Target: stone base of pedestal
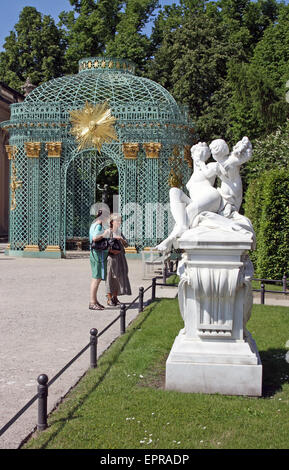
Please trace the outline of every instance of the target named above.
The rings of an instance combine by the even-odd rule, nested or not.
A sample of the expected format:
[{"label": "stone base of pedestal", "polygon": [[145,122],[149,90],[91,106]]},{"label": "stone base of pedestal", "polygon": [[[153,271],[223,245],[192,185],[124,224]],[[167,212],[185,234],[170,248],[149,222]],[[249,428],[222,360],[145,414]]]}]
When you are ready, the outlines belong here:
[{"label": "stone base of pedestal", "polygon": [[166,363],[166,389],[190,393],[199,393],[233,395],[258,396],[262,396],[262,366],[256,345],[250,334],[248,336],[245,341],[223,341],[188,339],[184,334],[180,333],[176,338]]}]

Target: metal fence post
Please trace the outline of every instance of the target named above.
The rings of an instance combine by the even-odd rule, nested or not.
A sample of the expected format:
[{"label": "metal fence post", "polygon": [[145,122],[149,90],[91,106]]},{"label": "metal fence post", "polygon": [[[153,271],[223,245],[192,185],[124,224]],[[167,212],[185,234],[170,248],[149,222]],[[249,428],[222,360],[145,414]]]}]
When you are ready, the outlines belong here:
[{"label": "metal fence post", "polygon": [[144,295],[144,287],[140,287],[139,290],[139,306],[138,311],[139,313],[143,311],[143,307]]},{"label": "metal fence post", "polygon": [[125,304],[121,304],[120,311],[120,333],[121,335],[125,333],[126,329],[126,321],[125,323],[126,317],[126,306]]},{"label": "metal fence post", "polygon": [[163,269],[163,283],[166,284],[167,272],[167,266],[166,263]]},{"label": "metal fence post", "polygon": [[151,300],[152,302],[155,301],[156,293],[156,278],[153,278],[152,281],[152,295]]},{"label": "metal fence post", "polygon": [[261,304],[264,304],[265,302],[265,286],[262,282],[261,284]]},{"label": "metal fence post", "polygon": [[94,328],[93,327],[90,331],[90,368],[96,368],[97,366],[97,338],[98,330]]},{"label": "metal fence post", "polygon": [[283,292],[286,293],[287,287],[287,279],[285,274],[284,274],[282,279],[283,283]]},{"label": "metal fence post", "polygon": [[40,432],[41,431],[45,430],[47,427],[47,408],[48,386],[48,376],[45,374],[40,374],[37,380],[38,382],[38,419],[37,428]]},{"label": "metal fence post", "polygon": [[175,272],[177,273],[179,261],[179,259],[176,260]]}]

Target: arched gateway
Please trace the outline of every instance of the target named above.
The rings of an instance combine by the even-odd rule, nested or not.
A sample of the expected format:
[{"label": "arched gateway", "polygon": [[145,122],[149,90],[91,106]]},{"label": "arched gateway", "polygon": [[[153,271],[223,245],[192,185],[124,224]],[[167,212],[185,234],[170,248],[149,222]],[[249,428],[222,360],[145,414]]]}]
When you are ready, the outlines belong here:
[{"label": "arched gateway", "polygon": [[[24,256],[37,256],[58,257],[66,253],[66,239],[75,236],[86,237],[91,219],[89,215],[90,207],[95,202],[95,188],[97,176],[104,167],[113,162],[117,166],[119,177],[119,208],[124,220],[124,230],[131,246],[139,248],[155,245],[166,237],[169,229],[168,191],[171,178],[177,184],[187,181],[191,172],[189,150],[194,140],[192,125],[185,109],[178,106],[173,97],[159,84],[134,74],[134,65],[127,60],[107,58],[86,58],[79,62],[79,74],[54,79],[34,89],[21,104],[11,105],[11,120],[1,124],[10,133],[10,144],[7,149],[10,166],[10,220],[8,254]],[[115,128],[118,139],[102,145],[100,153],[95,147],[79,151],[77,142],[71,133],[70,111],[84,108],[86,102],[94,105],[107,100],[112,114],[116,119]]]}]

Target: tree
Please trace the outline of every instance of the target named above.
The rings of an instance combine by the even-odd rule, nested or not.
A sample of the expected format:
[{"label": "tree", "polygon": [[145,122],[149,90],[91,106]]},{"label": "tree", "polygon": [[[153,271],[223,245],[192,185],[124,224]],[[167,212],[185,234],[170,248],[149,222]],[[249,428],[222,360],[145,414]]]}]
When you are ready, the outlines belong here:
[{"label": "tree", "polygon": [[266,68],[256,66],[255,64],[231,63],[229,69],[229,75],[232,92],[231,100],[228,109],[230,121],[231,134],[236,141],[244,135],[248,135],[252,140],[271,133],[281,124],[285,121],[288,111],[288,105],[285,100],[285,91],[284,95],[276,87]]},{"label": "tree", "polygon": [[255,140],[253,155],[250,161],[243,167],[246,169],[245,174],[246,181],[249,183],[257,178],[266,171],[274,169],[281,169],[289,166],[289,156],[288,152],[289,142],[289,119],[283,127],[280,127],[274,132],[260,139]]},{"label": "tree", "polygon": [[245,133],[250,133],[251,138],[258,138],[266,134],[270,134],[287,120],[289,109],[288,104],[285,99],[286,85],[289,75],[289,7],[283,5],[279,12],[278,22],[270,24],[264,33],[262,38],[256,46],[252,57],[248,63],[231,63],[229,70],[229,76],[232,87],[232,98],[230,108],[230,119],[232,123],[232,133],[237,140]]},{"label": "tree", "polygon": [[149,19],[157,4],[157,0],[70,0],[71,5],[74,6],[75,12],[65,13],[64,11],[60,16],[62,25],[65,29],[68,46],[66,54],[67,70],[70,72],[76,71],[78,62],[83,57],[104,55],[130,59],[136,62],[141,68],[150,51],[150,42],[147,36],[141,32]]},{"label": "tree", "polygon": [[114,37],[106,44],[106,55],[111,56],[130,59],[134,62],[139,70],[143,70],[146,61],[150,55],[151,51],[151,41],[142,31],[147,22],[150,18],[157,5],[158,0],[127,0],[125,10],[120,13],[119,20]]},{"label": "tree", "polygon": [[[179,102],[189,106],[191,116],[197,123],[200,138],[205,140],[222,136],[232,143],[247,128],[251,129],[250,124],[258,125],[258,120],[261,112],[267,113],[270,105],[270,115],[277,119],[283,111],[276,104],[279,99],[272,89],[270,80],[265,80],[266,87],[262,88],[261,96],[262,100],[257,101],[253,111],[246,106],[240,93],[240,88],[244,91],[241,79],[245,74],[244,65],[250,63],[257,43],[263,36],[265,30],[275,21],[280,10],[276,0],[259,0],[255,2],[248,0],[221,0],[214,2],[202,0],[181,0],[179,5],[162,9],[156,19],[151,39],[155,48],[153,59],[147,68],[148,76],[157,81],[170,91]],[[273,127],[260,126],[257,133]],[[249,126],[243,126],[248,113]],[[241,117],[232,125],[239,112]],[[257,95],[256,86],[252,86],[252,90]],[[257,75],[261,79],[261,71]],[[270,102],[273,98],[272,107]]]},{"label": "tree", "polygon": [[56,76],[62,75],[64,70],[63,66],[64,58],[65,42],[62,33],[56,26],[51,16],[47,15],[44,16],[33,7],[24,7],[20,14],[18,23],[15,26],[15,31],[11,31],[10,35],[6,39],[4,45],[4,52],[0,52],[0,79],[14,89],[21,91],[21,87],[29,75],[33,85],[38,85]]},{"label": "tree", "polygon": [[[170,31],[163,29],[163,39],[161,44],[157,49],[149,71],[150,78],[157,81],[170,91],[178,102],[188,105],[192,118],[197,121],[198,132],[201,139],[205,140],[222,136],[226,137],[228,125],[226,110],[229,90],[226,83],[227,71],[227,64],[230,57],[242,54],[242,45],[240,41],[233,43],[228,40],[227,30],[224,26],[220,12],[212,5],[208,8],[207,2],[201,1],[184,2],[182,13],[176,9],[167,10],[166,15],[170,14],[172,27]],[[158,20],[157,25],[158,29],[162,23]]]}]

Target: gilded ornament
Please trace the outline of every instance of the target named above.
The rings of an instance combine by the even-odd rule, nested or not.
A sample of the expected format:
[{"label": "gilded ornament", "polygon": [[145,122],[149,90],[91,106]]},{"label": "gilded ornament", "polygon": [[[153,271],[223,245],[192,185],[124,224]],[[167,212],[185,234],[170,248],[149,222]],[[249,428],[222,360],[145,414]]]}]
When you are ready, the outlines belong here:
[{"label": "gilded ornament", "polygon": [[11,204],[10,209],[11,211],[15,210],[16,206],[16,190],[22,187],[22,181],[17,180],[17,173],[16,168],[14,162],[12,164],[12,173],[10,186],[11,190]]},{"label": "gilded ornament", "polygon": [[183,178],[182,171],[181,160],[179,156],[179,147],[174,145],[173,154],[168,160],[170,165],[170,171],[168,179],[168,182],[169,186],[174,187],[178,187],[178,188],[182,186],[182,176]]},{"label": "gilded ornament", "polygon": [[178,187],[178,188],[182,186],[182,176],[180,172],[177,172],[173,169],[170,170],[169,179],[169,185],[172,187]]},{"label": "gilded ornament", "polygon": [[112,114],[107,101],[103,102],[95,105],[95,106],[87,102],[86,103],[83,109],[70,111],[70,120],[72,124],[71,132],[75,137],[78,143],[78,151],[87,148],[96,147],[100,153],[102,144],[111,142],[113,140],[117,140],[117,135],[114,126],[116,119]]},{"label": "gilded ornament", "polygon": [[61,252],[61,250],[59,246],[57,245],[48,245],[45,250],[47,252]]},{"label": "gilded ornament", "polygon": [[175,157],[179,156],[180,151],[178,146],[176,144],[173,149],[173,154]]},{"label": "gilded ornament", "polygon": [[136,159],[138,155],[139,149],[139,144],[137,143],[124,143],[122,146],[123,151],[125,159]]},{"label": "gilded ornament", "polygon": [[5,145],[5,147],[8,157],[9,160],[15,160],[17,151],[18,150],[16,146],[12,145]]},{"label": "gilded ornament", "polygon": [[156,142],[151,142],[149,143],[144,143],[143,146],[145,150],[147,159],[148,158],[159,158],[159,153],[163,144]]},{"label": "gilded ornament", "polygon": [[184,148],[184,160],[187,162],[188,166],[188,167],[193,168],[193,164],[190,151],[190,147],[189,145],[185,145]]},{"label": "gilded ornament", "polygon": [[39,250],[39,246],[37,245],[26,245],[25,249],[23,250],[26,252],[36,252],[34,251],[38,252],[41,250]]},{"label": "gilded ornament", "polygon": [[41,147],[41,143],[39,142],[25,142],[24,145],[25,151],[27,155],[28,158],[39,158]]},{"label": "gilded ornament", "polygon": [[62,143],[60,142],[50,142],[46,143],[45,149],[48,153],[48,157],[60,157],[61,155],[62,147]]}]

